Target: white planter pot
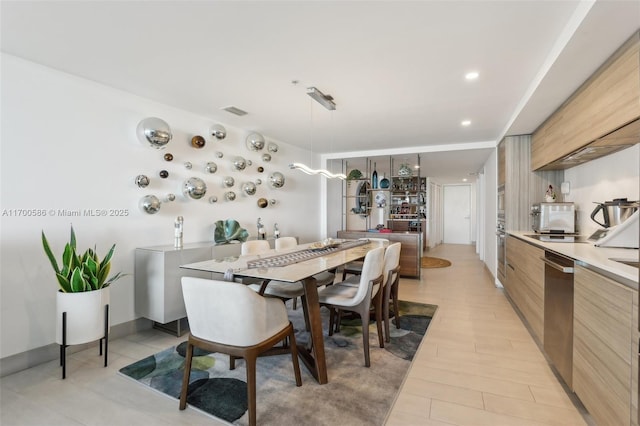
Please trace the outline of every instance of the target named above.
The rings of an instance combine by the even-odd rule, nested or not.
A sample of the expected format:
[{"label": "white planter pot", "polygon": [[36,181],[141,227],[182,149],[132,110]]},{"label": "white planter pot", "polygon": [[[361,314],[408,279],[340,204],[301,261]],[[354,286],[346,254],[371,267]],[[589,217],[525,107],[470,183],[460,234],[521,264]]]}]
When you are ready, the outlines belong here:
[{"label": "white planter pot", "polygon": [[71,293],[57,292],[57,315],[56,342],[62,345],[62,322],[63,312],[66,312],[66,345],[72,345],[86,343],[100,339],[105,337],[105,305],[109,304],[110,298],[110,288],[106,287],[100,290],[85,292]]}]

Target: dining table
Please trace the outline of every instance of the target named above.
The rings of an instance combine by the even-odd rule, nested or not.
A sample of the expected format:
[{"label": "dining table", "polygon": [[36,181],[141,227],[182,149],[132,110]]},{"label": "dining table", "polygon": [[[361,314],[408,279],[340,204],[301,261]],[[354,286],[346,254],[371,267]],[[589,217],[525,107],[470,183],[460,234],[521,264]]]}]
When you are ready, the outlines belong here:
[{"label": "dining table", "polygon": [[277,250],[273,249],[252,255],[233,256],[180,265],[180,268],[222,274],[224,280],[234,280],[238,278],[263,281],[263,286],[272,280],[291,283],[302,282],[304,291],[303,306],[307,315],[310,338],[306,345],[298,345],[300,359],[320,385],[328,383],[327,365],[325,356],[323,332],[317,284],[314,275],[327,271],[335,270],[348,263],[364,258],[369,250],[382,246],[386,246],[389,242],[365,239],[357,240],[330,239],[322,241],[304,244],[285,250]]}]

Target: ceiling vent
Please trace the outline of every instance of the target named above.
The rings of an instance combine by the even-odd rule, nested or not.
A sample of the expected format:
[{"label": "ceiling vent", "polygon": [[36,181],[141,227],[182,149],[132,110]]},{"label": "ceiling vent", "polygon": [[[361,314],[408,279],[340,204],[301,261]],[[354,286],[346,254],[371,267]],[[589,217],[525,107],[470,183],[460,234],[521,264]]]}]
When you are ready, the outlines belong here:
[{"label": "ceiling vent", "polygon": [[247,112],[238,108],[234,106],[229,106],[227,107],[221,108],[221,109],[238,116],[242,116],[247,115]]}]

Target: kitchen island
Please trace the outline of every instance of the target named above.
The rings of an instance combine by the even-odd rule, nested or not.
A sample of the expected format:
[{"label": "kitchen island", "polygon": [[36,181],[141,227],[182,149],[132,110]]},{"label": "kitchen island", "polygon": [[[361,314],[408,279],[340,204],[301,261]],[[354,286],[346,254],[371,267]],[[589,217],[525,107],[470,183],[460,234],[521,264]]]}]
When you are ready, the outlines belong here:
[{"label": "kitchen island", "polygon": [[377,238],[381,238],[388,239],[391,243],[401,242],[400,265],[400,275],[404,277],[419,278],[421,269],[422,245],[422,232],[396,232],[388,233],[370,232],[363,230],[342,230],[337,232],[337,238],[344,239]]}]

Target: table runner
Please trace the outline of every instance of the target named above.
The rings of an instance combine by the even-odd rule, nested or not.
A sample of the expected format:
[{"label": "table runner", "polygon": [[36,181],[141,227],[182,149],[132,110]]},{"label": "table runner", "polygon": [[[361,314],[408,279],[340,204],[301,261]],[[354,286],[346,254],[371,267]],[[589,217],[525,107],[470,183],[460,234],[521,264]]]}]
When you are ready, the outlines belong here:
[{"label": "table runner", "polygon": [[308,248],[292,252],[280,254],[263,258],[252,260],[247,262],[247,266],[249,269],[258,268],[281,267],[301,262],[335,252],[352,248],[369,243],[369,240],[351,240],[349,241],[344,241],[336,246],[332,246],[320,249],[316,249]]}]

